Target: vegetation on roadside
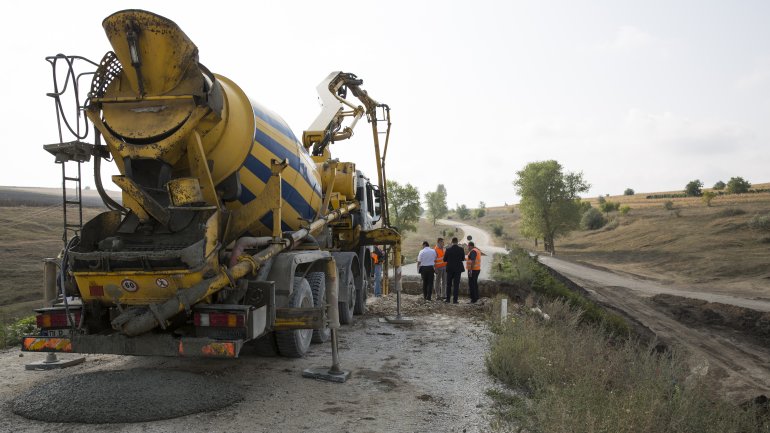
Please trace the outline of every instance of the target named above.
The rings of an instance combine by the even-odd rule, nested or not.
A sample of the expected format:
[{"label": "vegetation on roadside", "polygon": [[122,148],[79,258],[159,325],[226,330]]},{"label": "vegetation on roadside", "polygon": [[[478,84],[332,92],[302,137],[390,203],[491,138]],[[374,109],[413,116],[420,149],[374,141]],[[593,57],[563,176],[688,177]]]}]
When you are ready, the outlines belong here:
[{"label": "vegetation on roadside", "polygon": [[442,184],[438,184],[436,191],[425,193],[425,200],[427,207],[427,215],[435,226],[437,219],[443,218],[447,215],[449,211],[446,199],[447,193],[445,186]]},{"label": "vegetation on roadside", "polygon": [[707,433],[738,432],[769,432],[770,426],[766,418],[759,418],[756,407],[744,409],[712,397],[713,393],[700,371],[693,372],[676,352],[657,352],[651,347],[633,340],[609,337],[601,324],[585,324],[585,312],[561,300],[544,304],[542,310],[550,319],[526,310],[518,312],[502,326],[492,326],[495,333],[486,364],[489,373],[501,381],[506,387],[487,391],[495,402],[496,426],[504,431],[553,432],[634,432],[645,433],[692,432]]},{"label": "vegetation on roadside", "polygon": [[387,180],[387,189],[389,197],[388,201],[390,221],[393,226],[397,227],[402,235],[409,231],[416,231],[416,224],[423,210],[420,205],[420,194],[418,189],[412,185],[408,183],[402,186],[397,181]]},{"label": "vegetation on roadside", "polygon": [[35,316],[29,316],[9,323],[4,323],[0,324],[0,349],[4,349],[18,345],[21,343],[21,338],[26,335],[35,334],[37,330],[36,320]]},{"label": "vegetation on roadside", "polygon": [[518,286],[527,288],[548,300],[564,300],[570,305],[583,311],[581,320],[593,324],[599,324],[615,335],[626,336],[630,335],[630,329],[622,318],[605,310],[580,294],[570,289],[552,275],[523,249],[514,246],[508,255],[496,255],[492,275],[495,280],[509,282]]}]

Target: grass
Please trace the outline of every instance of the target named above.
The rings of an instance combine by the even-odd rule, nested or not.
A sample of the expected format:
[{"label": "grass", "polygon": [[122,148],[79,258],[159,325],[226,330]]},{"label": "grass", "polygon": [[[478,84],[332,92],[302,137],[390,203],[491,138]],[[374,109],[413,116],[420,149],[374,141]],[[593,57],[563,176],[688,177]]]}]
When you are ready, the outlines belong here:
[{"label": "grass", "polygon": [[766,419],[761,419],[754,408],[744,409],[709,396],[714,395],[701,375],[692,372],[676,352],[659,353],[631,339],[616,339],[609,337],[602,326],[585,324],[583,317],[585,312],[562,301],[555,301],[544,304],[542,310],[552,318],[544,321],[541,316],[521,310],[503,326],[497,326],[486,362],[488,372],[502,382],[505,387],[487,392],[495,402],[496,423],[498,428],[505,431],[599,433],[647,432],[652,433],[685,432],[714,433],[737,432],[769,432],[770,424]]},{"label": "grass", "polygon": [[544,267],[539,264],[523,249],[514,247],[508,255],[497,255],[493,264],[492,272],[494,280],[508,282],[521,287],[527,287],[534,293],[551,301],[561,300],[582,311],[581,320],[593,324],[602,326],[613,334],[625,337],[630,336],[630,328],[622,318],[605,310],[577,292],[570,289],[551,275]]}]

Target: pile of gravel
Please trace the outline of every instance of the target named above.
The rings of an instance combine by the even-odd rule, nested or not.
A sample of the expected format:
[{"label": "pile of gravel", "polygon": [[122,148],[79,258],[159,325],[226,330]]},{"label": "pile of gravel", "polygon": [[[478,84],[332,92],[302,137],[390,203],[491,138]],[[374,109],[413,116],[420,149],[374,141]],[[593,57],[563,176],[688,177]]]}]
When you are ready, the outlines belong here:
[{"label": "pile of gravel", "polygon": [[70,376],[37,386],[26,391],[11,402],[12,412],[27,418],[50,422],[66,422],[100,424],[105,423],[128,423],[168,419],[201,412],[221,409],[244,399],[241,393],[233,384],[217,379],[187,372],[164,370],[135,369],[119,371],[106,371]]}]

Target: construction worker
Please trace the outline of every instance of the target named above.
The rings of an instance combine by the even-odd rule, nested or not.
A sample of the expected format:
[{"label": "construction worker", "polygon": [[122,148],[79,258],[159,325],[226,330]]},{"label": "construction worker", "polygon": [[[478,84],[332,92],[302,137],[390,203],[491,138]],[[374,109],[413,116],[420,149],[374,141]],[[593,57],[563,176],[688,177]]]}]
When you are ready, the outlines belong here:
[{"label": "construction worker", "polygon": [[435,250],[437,255],[434,266],[435,277],[434,284],[436,299],[439,300],[444,297],[444,287],[446,283],[446,263],[443,259],[445,251],[444,246],[444,238],[439,237],[436,244],[433,249]]},{"label": "construction worker", "polygon": [[417,262],[418,270],[422,277],[423,283],[423,293],[424,299],[430,301],[433,293],[434,267],[436,259],[436,251],[429,247],[429,243],[426,241],[422,242],[423,249],[419,252]]},{"label": "construction worker", "polygon": [[374,271],[374,293],[375,297],[380,297],[382,293],[381,289],[382,269],[382,263],[384,259],[384,254],[380,248],[375,245],[371,255]]},{"label": "construction worker", "polygon": [[466,268],[468,272],[470,303],[476,303],[479,298],[478,279],[481,268],[481,254],[480,250],[476,248],[474,242],[470,241],[468,244],[468,252],[466,264]]}]

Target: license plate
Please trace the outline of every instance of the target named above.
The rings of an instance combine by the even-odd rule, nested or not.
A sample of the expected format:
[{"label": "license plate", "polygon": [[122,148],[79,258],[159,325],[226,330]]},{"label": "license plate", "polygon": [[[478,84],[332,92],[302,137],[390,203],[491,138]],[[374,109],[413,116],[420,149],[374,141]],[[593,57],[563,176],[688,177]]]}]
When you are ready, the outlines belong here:
[{"label": "license plate", "polygon": [[[55,329],[43,330],[41,333],[42,336],[53,337],[69,337],[73,335],[72,330],[68,328],[62,329]],[[75,330],[75,335],[81,335],[85,333],[81,330]]]}]

